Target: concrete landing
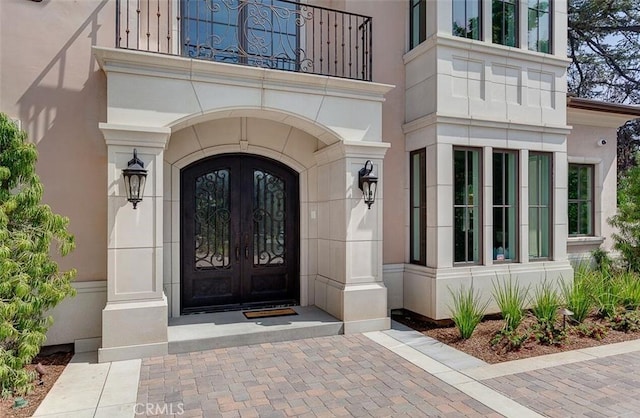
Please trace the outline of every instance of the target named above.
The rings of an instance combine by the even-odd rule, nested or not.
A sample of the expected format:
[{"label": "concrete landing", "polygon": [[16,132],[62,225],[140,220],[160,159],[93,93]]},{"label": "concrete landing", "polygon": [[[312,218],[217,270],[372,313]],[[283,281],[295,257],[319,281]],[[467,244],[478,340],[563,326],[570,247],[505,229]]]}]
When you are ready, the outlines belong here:
[{"label": "concrete landing", "polygon": [[292,307],[299,315],[275,317],[271,318],[247,319],[241,311],[188,315],[169,319],[168,335],[169,345],[169,353],[172,354],[272,342],[278,342],[343,334],[343,323],[330,315],[314,306],[304,307]]}]

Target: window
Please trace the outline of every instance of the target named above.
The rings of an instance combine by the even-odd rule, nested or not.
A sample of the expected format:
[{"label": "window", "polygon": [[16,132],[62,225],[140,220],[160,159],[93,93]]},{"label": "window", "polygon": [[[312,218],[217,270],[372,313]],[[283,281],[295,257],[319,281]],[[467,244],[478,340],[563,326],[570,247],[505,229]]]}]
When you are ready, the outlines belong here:
[{"label": "window", "polygon": [[551,235],[551,207],[552,163],[550,154],[536,153],[530,153],[529,162],[529,257],[533,259],[544,259],[550,257]]},{"label": "window", "polygon": [[482,200],[481,191],[481,159],[480,150],[472,149],[454,149],[454,263],[481,263],[481,204]]},{"label": "window", "polygon": [[551,53],[551,5],[550,0],[528,0],[528,46],[529,50],[547,53]]},{"label": "window", "polygon": [[426,0],[410,0],[410,49],[414,48],[426,39]]},{"label": "window", "polygon": [[410,205],[411,209],[410,220],[410,262],[415,264],[426,265],[426,149],[416,150],[410,153]]},{"label": "window", "polygon": [[569,236],[578,236],[593,235],[593,215],[594,211],[593,202],[593,182],[594,167],[591,165],[569,164],[568,189],[568,208]]},{"label": "window", "polygon": [[518,40],[517,34],[519,25],[517,1],[515,0],[493,0],[492,7],[492,43],[513,47],[517,46]]},{"label": "window", "polygon": [[453,35],[478,40],[481,38],[481,6],[481,0],[453,0]]},{"label": "window", "polygon": [[498,151],[493,153],[493,260],[500,261],[515,261],[517,257],[517,234],[518,224],[517,220],[518,184],[518,171],[517,156],[515,152]]},{"label": "window", "polygon": [[238,63],[284,70],[297,70],[299,63],[299,27],[298,22],[297,3],[287,3],[277,0],[266,0],[259,2],[249,2],[241,0],[215,0],[203,1],[187,0],[181,1],[182,13],[182,23],[183,54],[192,57],[202,58],[225,62]]}]

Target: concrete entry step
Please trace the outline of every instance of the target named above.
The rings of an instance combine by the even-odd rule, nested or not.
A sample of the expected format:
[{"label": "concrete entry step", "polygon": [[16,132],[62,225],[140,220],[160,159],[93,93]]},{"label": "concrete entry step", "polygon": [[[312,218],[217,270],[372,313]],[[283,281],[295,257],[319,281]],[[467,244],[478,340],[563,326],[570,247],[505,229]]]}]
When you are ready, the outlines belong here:
[{"label": "concrete entry step", "polygon": [[264,343],[337,335],[343,333],[343,322],[314,306],[305,307],[293,306],[298,315],[267,318],[247,319],[240,311],[188,315],[169,319],[168,336],[169,345],[168,349],[171,354]]}]

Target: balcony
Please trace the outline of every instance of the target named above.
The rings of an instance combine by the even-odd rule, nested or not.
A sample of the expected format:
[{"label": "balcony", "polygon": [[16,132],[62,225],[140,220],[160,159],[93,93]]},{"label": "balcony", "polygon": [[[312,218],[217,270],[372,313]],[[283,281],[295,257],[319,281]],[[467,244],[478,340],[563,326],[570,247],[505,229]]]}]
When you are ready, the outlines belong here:
[{"label": "balcony", "polygon": [[369,17],[287,0],[116,0],[116,47],[235,64],[367,81],[372,81],[372,19]]}]

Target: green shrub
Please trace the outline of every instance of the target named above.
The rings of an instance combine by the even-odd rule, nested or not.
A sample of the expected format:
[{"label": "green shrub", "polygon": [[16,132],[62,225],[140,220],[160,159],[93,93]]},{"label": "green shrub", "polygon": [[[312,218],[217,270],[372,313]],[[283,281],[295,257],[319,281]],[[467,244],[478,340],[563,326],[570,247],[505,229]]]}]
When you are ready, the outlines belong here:
[{"label": "green shrub", "polygon": [[557,292],[549,283],[545,281],[536,287],[532,303],[532,313],[535,317],[537,322],[533,330],[535,338],[542,344],[549,345],[557,345],[564,339],[565,335],[564,330],[556,328],[556,321],[561,304],[561,300]]},{"label": "green shrub", "polygon": [[472,286],[466,289],[462,285],[457,292],[453,292],[449,287],[449,293],[451,294],[453,305],[449,307],[454,323],[459,331],[461,339],[466,339],[470,338],[477,325],[481,321],[488,306],[489,300],[482,304],[480,295],[475,293]]},{"label": "green shrub", "polygon": [[640,281],[638,275],[632,272],[623,272],[615,277],[617,284],[620,305],[628,310],[634,310],[640,308]]},{"label": "green shrub", "polygon": [[517,351],[532,337],[529,329],[519,333],[517,329],[508,330],[505,328],[496,333],[489,343],[498,351],[504,352]]},{"label": "green shrub", "polygon": [[560,345],[565,338],[566,334],[564,330],[556,327],[555,324],[548,322],[538,322],[533,328],[533,334],[538,342],[544,345]]},{"label": "green shrub", "polygon": [[517,328],[525,317],[525,309],[528,298],[529,287],[525,288],[519,286],[518,282],[510,277],[508,281],[498,282],[493,282],[493,297],[501,312],[502,316],[505,321],[505,331],[512,331]]},{"label": "green shrub", "polygon": [[574,276],[574,281],[570,283],[559,281],[562,297],[562,301],[567,308],[568,309],[573,312],[572,320],[576,321],[578,323],[582,323],[590,313],[593,305],[592,296],[590,287],[591,281],[589,277],[591,273],[587,271],[580,271],[580,267],[578,267]]},{"label": "green shrub", "polygon": [[616,312],[621,303],[620,292],[620,281],[613,276],[595,271],[590,278],[590,289],[597,314],[603,318],[607,318],[613,316]]},{"label": "green shrub", "polygon": [[591,324],[582,323],[575,327],[575,331],[578,335],[582,337],[586,337],[595,339],[599,341],[603,339],[608,333],[608,328],[602,325],[593,323]]},{"label": "green shrub", "polygon": [[596,270],[602,273],[609,274],[613,271],[613,261],[610,256],[608,252],[602,249],[598,248],[598,249],[592,251],[591,254],[595,262],[596,266]]},{"label": "green shrub", "polygon": [[549,283],[545,281],[537,286],[534,293],[534,297],[532,303],[532,313],[536,318],[538,323],[545,324],[555,324],[559,309],[561,306],[561,300],[558,294],[555,290]]},{"label": "green shrub", "polygon": [[640,272],[640,166],[635,166],[627,171],[626,175],[621,178],[618,187],[618,202],[616,214],[609,219],[609,223],[618,231],[612,235],[614,243],[614,247],[621,255],[627,269],[636,272]]},{"label": "green shrub", "polygon": [[612,329],[625,332],[634,332],[640,330],[640,312],[633,310],[629,310],[619,309],[610,319]]},{"label": "green shrub", "polygon": [[35,171],[37,152],[35,146],[27,142],[25,132],[19,130],[7,116],[0,113],[0,388],[3,394],[10,392],[20,395],[30,390],[34,375],[26,371],[25,367],[39,351],[46,338],[46,332],[53,320],[44,313],[75,292],[70,283],[75,271],[59,272],[57,263],[51,258],[50,245],[56,241],[63,256],[74,248],[73,236],[67,232],[68,219],[53,213],[51,208],[40,203],[44,189]]}]

